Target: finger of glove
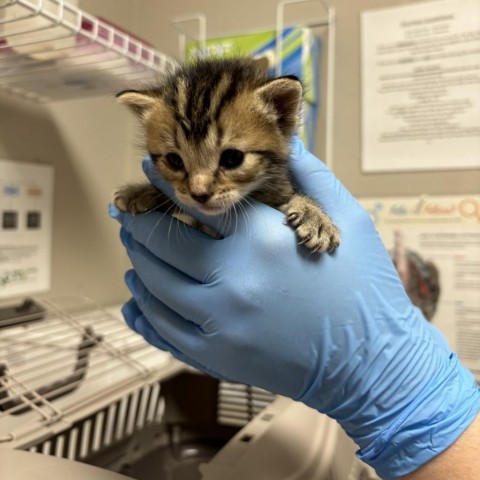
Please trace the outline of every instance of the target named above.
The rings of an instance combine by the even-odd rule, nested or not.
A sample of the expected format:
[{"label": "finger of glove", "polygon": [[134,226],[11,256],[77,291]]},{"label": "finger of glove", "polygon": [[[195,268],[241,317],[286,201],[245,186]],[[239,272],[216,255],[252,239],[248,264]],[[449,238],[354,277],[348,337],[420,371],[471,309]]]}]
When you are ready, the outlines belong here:
[{"label": "finger of glove", "polygon": [[304,193],[317,200],[329,215],[333,216],[349,214],[349,216],[357,211],[363,211],[363,209],[352,195],[341,183],[328,168],[325,164],[304,148],[303,144],[297,137],[293,137],[291,148],[291,154],[289,167],[295,183],[300,189]]},{"label": "finger of glove", "polygon": [[133,297],[125,303],[122,307],[121,312],[129,328],[138,333],[135,325],[138,318],[143,315],[138,306],[134,298]]},{"label": "finger of glove", "polygon": [[[121,310],[123,316],[128,326],[136,333],[144,337],[145,340],[152,345],[161,350],[170,352],[170,344],[167,342],[157,334],[156,335],[150,334],[148,338],[145,336],[142,323],[147,321],[139,308],[135,299],[132,297],[129,301],[124,304]],[[153,327],[149,327],[153,332]]]},{"label": "finger of glove", "polygon": [[[138,242],[131,238],[129,234],[125,232],[123,241],[126,246],[129,257],[135,270],[135,275],[139,277],[141,281],[152,295],[180,316],[201,326],[207,314],[201,310],[201,306],[208,303],[206,287],[194,279],[154,256],[151,252]],[[128,285],[132,278],[133,273],[131,271],[126,274],[125,279]]]},{"label": "finger of glove", "polygon": [[[203,335],[201,329],[194,323],[181,317],[178,313],[174,311],[157,299],[145,286],[134,270],[129,270],[125,277],[126,283],[138,307],[145,317],[154,328],[159,336],[176,348],[180,350],[189,356],[193,352],[200,354],[204,349]],[[139,322],[135,321],[135,329],[139,328]]]},{"label": "finger of glove", "polygon": [[162,350],[170,352],[177,359],[190,366],[206,373],[214,377],[221,379],[226,380],[226,377],[197,361],[177,348],[161,337],[157,331],[142,313],[136,320],[136,331],[150,344]]},{"label": "finger of glove", "polygon": [[252,225],[257,219],[260,227],[264,218],[270,215],[275,215],[282,221],[283,217],[275,210],[251,198],[243,202],[236,208],[232,208],[226,213],[219,215],[205,215],[193,208],[189,208],[179,203],[176,199],[172,186],[161,176],[153,161],[149,157],[145,157],[142,164],[144,172],[150,182],[157,188],[165,193],[181,207],[183,211],[220,234],[224,238],[235,234],[236,237],[249,235],[252,229]]},{"label": "finger of glove", "polygon": [[218,259],[222,257],[224,248],[217,240],[170,216],[157,212],[134,216],[127,214],[122,214],[118,219],[122,226],[120,237],[124,245],[133,249],[135,244],[130,242],[130,238],[147,249],[155,257],[170,265],[184,274],[201,283],[209,276]]},{"label": "finger of glove", "polygon": [[196,368],[201,368],[202,366],[179,350],[162,338],[145,317],[133,297],[122,307],[122,313],[128,326],[134,331],[141,336],[151,345],[159,349],[170,353],[183,362]]}]

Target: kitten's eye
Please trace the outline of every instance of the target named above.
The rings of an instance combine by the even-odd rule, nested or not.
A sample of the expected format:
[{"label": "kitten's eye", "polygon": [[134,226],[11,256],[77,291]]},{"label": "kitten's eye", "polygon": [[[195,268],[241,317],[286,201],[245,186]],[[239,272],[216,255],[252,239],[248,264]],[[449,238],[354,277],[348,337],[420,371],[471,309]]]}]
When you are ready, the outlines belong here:
[{"label": "kitten's eye", "polygon": [[223,151],[220,158],[220,166],[226,169],[233,169],[239,167],[243,163],[244,157],[244,153],[238,150],[234,149],[228,149]]},{"label": "kitten's eye", "polygon": [[169,153],[166,155],[166,159],[169,165],[172,169],[177,171],[181,170],[184,166],[182,158],[177,154],[175,153]]},{"label": "kitten's eye", "polygon": [[159,159],[160,159],[162,155],[160,154],[149,153],[149,155],[151,159],[154,162],[152,163],[157,163]]}]

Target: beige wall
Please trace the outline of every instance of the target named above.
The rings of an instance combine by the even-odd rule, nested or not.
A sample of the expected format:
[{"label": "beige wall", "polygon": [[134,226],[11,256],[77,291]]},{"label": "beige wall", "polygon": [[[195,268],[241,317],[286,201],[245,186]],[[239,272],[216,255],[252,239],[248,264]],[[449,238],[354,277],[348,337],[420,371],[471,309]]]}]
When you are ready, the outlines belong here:
[{"label": "beige wall", "polygon": [[[128,262],[117,239],[118,227],[107,217],[106,208],[111,191],[127,178],[139,177],[141,154],[134,146],[135,124],[129,114],[117,106],[112,98],[105,98],[55,103],[43,108],[0,95],[0,157],[24,161],[37,159],[55,164],[57,174],[55,210],[53,272],[53,294],[74,293],[89,296],[104,304],[122,300],[127,295],[123,283],[123,273],[128,266]],[[465,171],[377,174],[362,174],[360,168],[360,50],[359,13],[365,9],[411,3],[399,0],[331,0],[337,11],[334,162],[335,173],[358,196],[437,194],[479,192],[480,171]],[[208,17],[208,36],[220,36],[273,28],[275,21],[276,0],[80,0],[80,6],[90,13],[107,18],[141,36],[167,54],[177,55],[177,35],[169,23],[172,17],[194,12],[204,12]],[[313,11],[305,9],[296,17],[314,18]],[[324,124],[320,124],[318,135],[323,140]],[[322,140],[316,154],[323,156]]]}]

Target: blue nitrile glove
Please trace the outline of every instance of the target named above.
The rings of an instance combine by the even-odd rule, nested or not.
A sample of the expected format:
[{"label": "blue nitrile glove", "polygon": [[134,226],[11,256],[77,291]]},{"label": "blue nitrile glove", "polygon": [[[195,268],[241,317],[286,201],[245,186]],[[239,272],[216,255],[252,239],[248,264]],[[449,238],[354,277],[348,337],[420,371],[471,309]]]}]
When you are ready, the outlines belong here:
[{"label": "blue nitrile glove", "polygon": [[[161,213],[134,216],[112,212],[123,226],[121,236],[135,269],[127,273],[126,280],[134,299],[125,305],[123,312],[129,325],[154,345],[170,351],[180,359],[213,375],[251,384],[297,399],[337,420],[360,447],[359,457],[374,467],[383,479],[392,479],[415,470],[451,445],[472,422],[480,408],[480,395],[472,374],[460,364],[436,331],[434,340],[431,327],[407,297],[396,271],[368,215],[326,167],[295,140],[292,149],[291,171],[300,189],[318,201],[341,229],[342,243],[333,255],[311,254],[297,244],[295,233],[285,224],[283,214],[255,201],[244,205],[245,217],[240,212],[238,219],[208,218],[210,225],[224,234],[224,239],[216,240]],[[157,174],[148,158],[143,164],[149,180],[171,195],[171,190]]]}]

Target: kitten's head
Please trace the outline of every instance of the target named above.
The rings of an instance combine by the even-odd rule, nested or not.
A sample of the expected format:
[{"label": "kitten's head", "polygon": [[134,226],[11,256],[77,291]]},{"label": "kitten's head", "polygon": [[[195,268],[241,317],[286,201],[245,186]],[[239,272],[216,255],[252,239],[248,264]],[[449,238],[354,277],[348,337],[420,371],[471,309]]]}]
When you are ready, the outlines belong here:
[{"label": "kitten's head", "polygon": [[206,214],[218,214],[224,212],[244,197],[258,190],[277,175],[286,175],[290,137],[296,128],[302,93],[301,83],[296,77],[290,76],[274,78],[268,76],[261,62],[246,58],[231,59],[205,59],[181,66],[154,88],[141,91],[126,90],[116,95],[119,101],[130,106],[141,120],[145,130],[147,148],[161,175],[173,185],[178,200],[184,205],[193,207]]}]

